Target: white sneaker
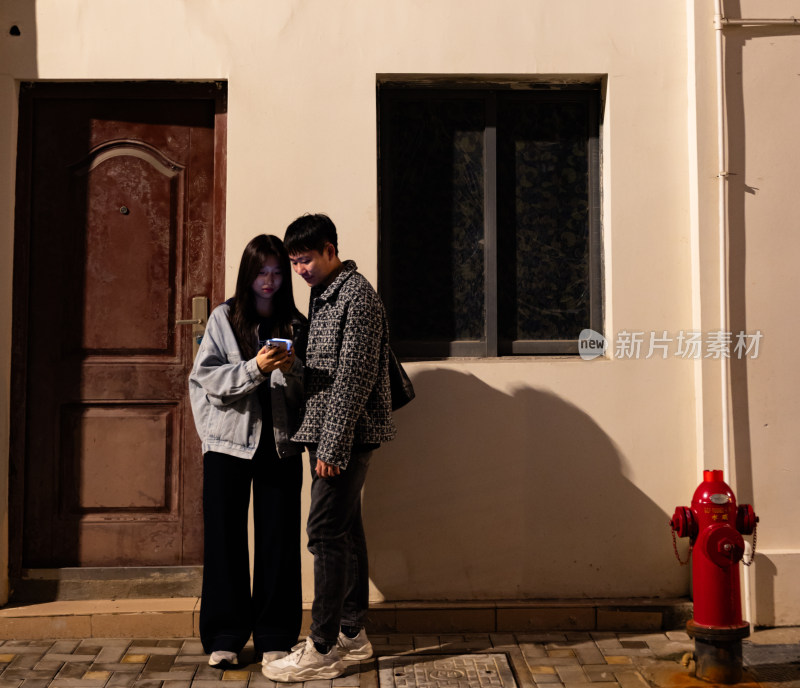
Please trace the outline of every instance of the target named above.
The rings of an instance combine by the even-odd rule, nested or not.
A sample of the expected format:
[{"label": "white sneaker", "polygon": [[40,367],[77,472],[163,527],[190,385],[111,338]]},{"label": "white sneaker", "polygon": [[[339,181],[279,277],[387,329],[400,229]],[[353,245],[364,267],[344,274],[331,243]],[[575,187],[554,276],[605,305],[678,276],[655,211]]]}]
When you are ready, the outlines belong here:
[{"label": "white sneaker", "polygon": [[373,654],[373,649],[371,643],[368,638],[363,626],[355,638],[350,638],[340,631],[337,643],[337,647],[342,660],[362,660],[371,658]]},{"label": "white sneaker", "polygon": [[263,653],[261,662],[263,667],[264,666],[275,660],[283,658],[287,656],[289,652],[283,651],[268,651]]},{"label": "white sneaker", "polygon": [[272,680],[280,682],[298,682],[316,679],[332,679],[341,675],[346,670],[341,660],[336,646],[333,646],[327,654],[320,654],[315,648],[313,642],[310,637],[288,656],[271,662],[262,668],[263,675]]},{"label": "white sneaker", "polygon": [[211,654],[208,662],[210,666],[224,668],[220,665],[238,665],[238,658],[236,652],[224,651],[213,651]]}]

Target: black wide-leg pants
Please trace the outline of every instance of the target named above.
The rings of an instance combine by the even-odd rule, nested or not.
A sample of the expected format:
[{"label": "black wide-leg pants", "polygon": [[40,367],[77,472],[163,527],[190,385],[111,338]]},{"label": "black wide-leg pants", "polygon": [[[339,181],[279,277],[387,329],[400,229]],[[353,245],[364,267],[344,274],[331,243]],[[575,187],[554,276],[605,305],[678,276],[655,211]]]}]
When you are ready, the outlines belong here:
[{"label": "black wide-leg pants", "polygon": [[[200,636],[205,653],[221,650],[239,653],[252,633],[257,660],[264,651],[288,650],[297,642],[301,626],[302,602],[300,559],[300,494],[302,482],[302,462],[300,456],[279,458],[270,437],[261,442],[255,457],[250,460],[214,452],[204,454],[203,500],[204,510],[204,566],[200,615]],[[251,484],[253,492],[254,529],[254,568],[251,594],[248,540],[248,513]]]}]

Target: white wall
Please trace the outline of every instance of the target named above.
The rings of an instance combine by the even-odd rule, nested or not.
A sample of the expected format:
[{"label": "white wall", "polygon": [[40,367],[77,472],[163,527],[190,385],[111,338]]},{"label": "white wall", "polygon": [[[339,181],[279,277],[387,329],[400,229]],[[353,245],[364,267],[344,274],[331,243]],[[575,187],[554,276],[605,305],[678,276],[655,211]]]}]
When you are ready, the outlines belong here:
[{"label": "white wall", "polygon": [[[755,504],[760,519],[757,548],[760,553],[753,570],[755,619],[760,623],[774,625],[797,624],[800,620],[800,597],[797,584],[800,567],[800,533],[796,525],[800,520],[797,411],[800,368],[795,363],[795,343],[800,337],[800,325],[791,311],[799,293],[793,261],[800,250],[800,211],[796,202],[800,152],[797,136],[797,113],[800,106],[800,81],[794,66],[800,53],[800,29],[796,26],[729,28],[725,32],[730,163],[731,178],[729,195],[732,265],[732,318],[764,333],[762,355],[735,370],[737,399],[734,405],[737,479],[745,496]],[[785,18],[800,15],[800,2],[787,0],[760,2],[742,0],[735,16]]]},{"label": "white wall", "polygon": [[[326,211],[339,226],[341,251],[377,282],[377,170],[375,85],[377,74],[607,75],[602,135],[606,334],[612,342],[620,330],[662,333],[717,328],[716,193],[712,2],[678,4],[637,0],[575,0],[566,4],[540,0],[342,1],[170,0],[36,0],[36,58],[6,60],[9,41],[2,42],[9,74],[2,94],[6,145],[13,140],[13,79],[228,79],[227,287],[232,290],[242,246],[257,232],[282,233],[288,222],[305,211]],[[668,524],[674,506],[688,504],[703,467],[721,468],[718,364],[669,358],[583,360],[525,357],[486,361],[466,360],[408,364],[419,398],[397,415],[400,436],[376,454],[363,498],[376,599],[656,596],[687,595],[687,573],[674,561]],[[753,466],[764,452],[774,457],[761,482],[755,480],[755,508],[798,487],[784,479],[793,428],[789,422],[791,379],[777,354],[746,366],[752,391],[775,405],[771,431],[757,429],[764,409],[753,409],[743,421],[753,441]],[[769,284],[747,293],[747,327],[780,323]],[[790,247],[768,236],[764,253],[747,264],[766,266]],[[9,205],[13,186],[8,163],[0,172],[0,209]],[[762,524],[764,546],[775,547],[792,538],[788,526],[771,536]],[[0,9],[0,34],[15,10],[22,11],[28,0],[13,0]],[[10,212],[3,210],[3,243],[11,242]],[[777,377],[787,398],[768,394]],[[306,287],[297,283],[298,302],[305,306]],[[758,213],[758,194],[749,200],[748,212]],[[304,561],[308,597],[312,562]],[[764,221],[760,233],[769,234],[776,223]],[[8,332],[11,312],[4,308],[2,318]],[[2,283],[0,293],[8,303],[9,286]]]}]

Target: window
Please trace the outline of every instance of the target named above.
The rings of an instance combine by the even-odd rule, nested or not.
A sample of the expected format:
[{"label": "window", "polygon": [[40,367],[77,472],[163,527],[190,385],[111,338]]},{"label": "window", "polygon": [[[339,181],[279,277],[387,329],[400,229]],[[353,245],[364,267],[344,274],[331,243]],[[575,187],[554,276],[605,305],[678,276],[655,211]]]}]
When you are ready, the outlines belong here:
[{"label": "window", "polygon": [[599,86],[560,88],[540,85],[445,87],[384,82],[379,85],[380,227],[379,287],[389,314],[394,349],[404,357],[491,356],[523,354],[578,354],[578,334],[587,327],[602,332],[599,206]]}]

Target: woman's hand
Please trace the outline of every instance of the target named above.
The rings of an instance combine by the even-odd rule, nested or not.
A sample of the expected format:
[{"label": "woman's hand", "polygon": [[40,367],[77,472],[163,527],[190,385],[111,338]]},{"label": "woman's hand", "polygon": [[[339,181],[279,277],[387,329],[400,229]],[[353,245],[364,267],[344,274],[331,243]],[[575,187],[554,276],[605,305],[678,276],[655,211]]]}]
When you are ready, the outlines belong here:
[{"label": "woman's hand", "polygon": [[281,348],[264,346],[256,355],[256,362],[260,371],[263,375],[267,375],[277,368],[282,368],[286,363],[288,358],[288,354],[286,350]]}]

